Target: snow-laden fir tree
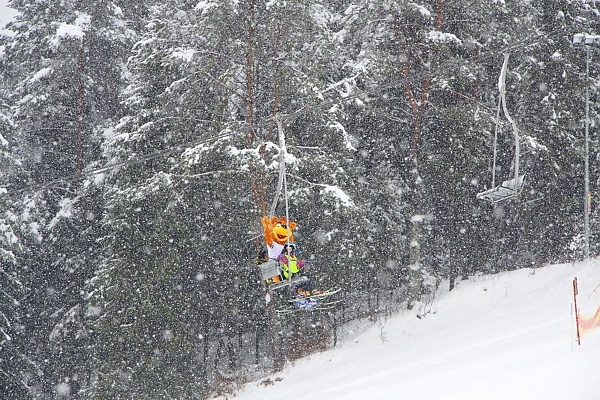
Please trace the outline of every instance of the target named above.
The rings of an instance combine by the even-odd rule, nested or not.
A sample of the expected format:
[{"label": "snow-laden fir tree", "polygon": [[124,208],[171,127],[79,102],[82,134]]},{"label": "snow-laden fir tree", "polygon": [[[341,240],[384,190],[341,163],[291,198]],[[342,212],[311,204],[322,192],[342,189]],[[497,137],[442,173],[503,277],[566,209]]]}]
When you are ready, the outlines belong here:
[{"label": "snow-laden fir tree", "polygon": [[[0,89],[0,166],[0,222],[0,397],[7,398],[26,398],[31,395],[28,385],[29,377],[37,373],[36,366],[28,357],[25,351],[28,339],[23,328],[21,301],[26,291],[26,287],[22,281],[19,265],[19,258],[22,248],[18,237],[19,227],[18,208],[14,202],[18,197],[11,185],[11,177],[18,173],[20,167],[20,163],[11,151],[11,141],[15,132],[15,127],[10,116],[10,110],[5,100],[6,87],[2,85]],[[0,66],[5,61],[0,55]]]},{"label": "snow-laden fir tree", "polygon": [[20,261],[20,277],[27,292],[22,302],[24,333],[29,339],[23,350],[41,367],[39,373],[30,375],[27,384],[35,395],[48,396],[58,387],[65,393],[76,393],[89,385],[90,375],[89,355],[85,354],[90,339],[85,320],[88,315],[85,281],[92,277],[99,257],[98,233],[103,199],[95,186],[85,179],[86,171],[99,160],[103,130],[120,112],[118,100],[122,70],[131,33],[127,27],[122,9],[114,1],[82,2],[27,2],[15,0],[10,4],[19,14],[7,28],[12,32],[5,41],[3,71],[11,87],[7,98],[15,131],[12,145],[23,161],[23,172],[12,180],[14,187],[21,195],[19,203],[23,252]]}]

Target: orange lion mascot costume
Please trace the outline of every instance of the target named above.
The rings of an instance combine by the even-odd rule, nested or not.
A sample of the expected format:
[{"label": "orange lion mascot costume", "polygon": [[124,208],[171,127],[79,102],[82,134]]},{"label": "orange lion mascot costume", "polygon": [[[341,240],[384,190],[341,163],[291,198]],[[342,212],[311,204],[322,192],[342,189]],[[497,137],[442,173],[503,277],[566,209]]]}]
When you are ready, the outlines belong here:
[{"label": "orange lion mascot costume", "polygon": [[296,228],[296,223],[292,221],[288,222],[285,217],[278,217],[274,216],[270,217],[265,216],[260,219],[262,224],[269,257],[271,259],[277,259],[283,248],[287,242],[294,243],[294,238],[292,230]]}]

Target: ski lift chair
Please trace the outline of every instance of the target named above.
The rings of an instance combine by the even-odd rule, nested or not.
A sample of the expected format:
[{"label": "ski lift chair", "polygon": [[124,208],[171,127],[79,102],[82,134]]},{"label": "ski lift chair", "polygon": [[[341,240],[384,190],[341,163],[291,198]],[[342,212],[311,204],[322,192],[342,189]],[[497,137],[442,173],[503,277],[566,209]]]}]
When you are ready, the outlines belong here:
[{"label": "ski lift chair", "polygon": [[280,263],[276,260],[272,259],[259,265],[258,266],[260,270],[261,276],[267,285],[268,290],[275,290],[281,288],[292,285],[296,285],[308,281],[308,277],[304,275],[298,275],[294,276],[290,279],[283,279],[281,274]]},{"label": "ski lift chair", "polygon": [[[517,197],[523,186],[524,176],[519,174],[520,141],[519,133],[516,125],[510,116],[506,107],[505,92],[505,83],[509,54],[505,54],[504,62],[502,68],[498,84],[500,93],[499,98],[496,121],[496,127],[493,148],[494,156],[492,170],[492,188],[483,192],[477,194],[478,199],[490,201],[495,204],[501,201],[511,199]],[[495,185],[495,176],[497,152],[497,139],[499,120],[500,109],[501,105],[507,119],[510,123],[514,134],[515,143],[514,169],[515,173],[514,178],[504,181],[498,186]]]},{"label": "ski lift chair", "polygon": [[501,201],[510,199],[516,197],[523,186],[524,175],[519,175],[518,180],[515,178],[504,181],[502,184],[493,188],[477,194],[477,198],[483,200],[491,201],[493,203],[497,203]]}]

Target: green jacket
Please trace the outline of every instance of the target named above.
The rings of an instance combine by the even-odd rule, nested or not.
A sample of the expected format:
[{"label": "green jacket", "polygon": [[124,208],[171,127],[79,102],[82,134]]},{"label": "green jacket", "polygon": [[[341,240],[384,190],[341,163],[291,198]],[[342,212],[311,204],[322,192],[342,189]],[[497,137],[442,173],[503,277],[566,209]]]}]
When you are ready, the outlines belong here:
[{"label": "green jacket", "polygon": [[[299,262],[296,256],[290,256],[287,254],[280,254],[279,259],[282,265],[282,274],[285,279],[289,279],[289,271],[291,271],[292,276],[300,272],[299,266]],[[303,264],[300,260],[300,266]]]}]

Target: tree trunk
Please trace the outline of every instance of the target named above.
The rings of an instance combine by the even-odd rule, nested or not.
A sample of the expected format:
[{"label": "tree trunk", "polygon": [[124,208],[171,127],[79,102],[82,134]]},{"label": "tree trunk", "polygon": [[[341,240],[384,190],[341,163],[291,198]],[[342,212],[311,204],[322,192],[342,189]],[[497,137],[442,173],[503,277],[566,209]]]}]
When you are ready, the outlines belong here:
[{"label": "tree trunk", "polygon": [[[246,113],[245,120],[247,131],[246,140],[246,144],[249,149],[257,145],[257,135],[255,123],[255,92],[254,88],[255,84],[254,78],[255,74],[254,66],[255,60],[254,50],[256,37],[256,22],[255,18],[256,4],[256,0],[249,0],[248,5],[248,14],[246,22],[247,28],[247,42],[245,58],[246,94]],[[252,159],[249,164],[252,196],[254,201],[261,211],[262,215],[266,215],[266,193],[263,170],[257,168],[255,163]],[[257,240],[257,251],[259,244]]]},{"label": "tree trunk", "polygon": [[[428,104],[431,87],[431,75],[426,73],[421,85],[421,94],[418,101],[416,96],[411,87],[410,74],[410,50],[406,49],[407,58],[403,61],[404,89],[406,98],[411,110],[412,122],[412,129],[410,153],[412,168],[410,174],[411,179],[409,183],[412,190],[412,195],[410,200],[409,215],[410,220],[408,273],[410,281],[407,296],[407,306],[411,309],[421,294],[423,284],[421,270],[421,249],[423,224],[425,221],[423,217],[428,212],[424,207],[421,179],[419,172],[419,158],[421,146],[423,118]],[[439,31],[442,27],[444,0],[438,0],[436,8],[436,20],[435,29]],[[428,68],[423,64],[422,69]]]}]

